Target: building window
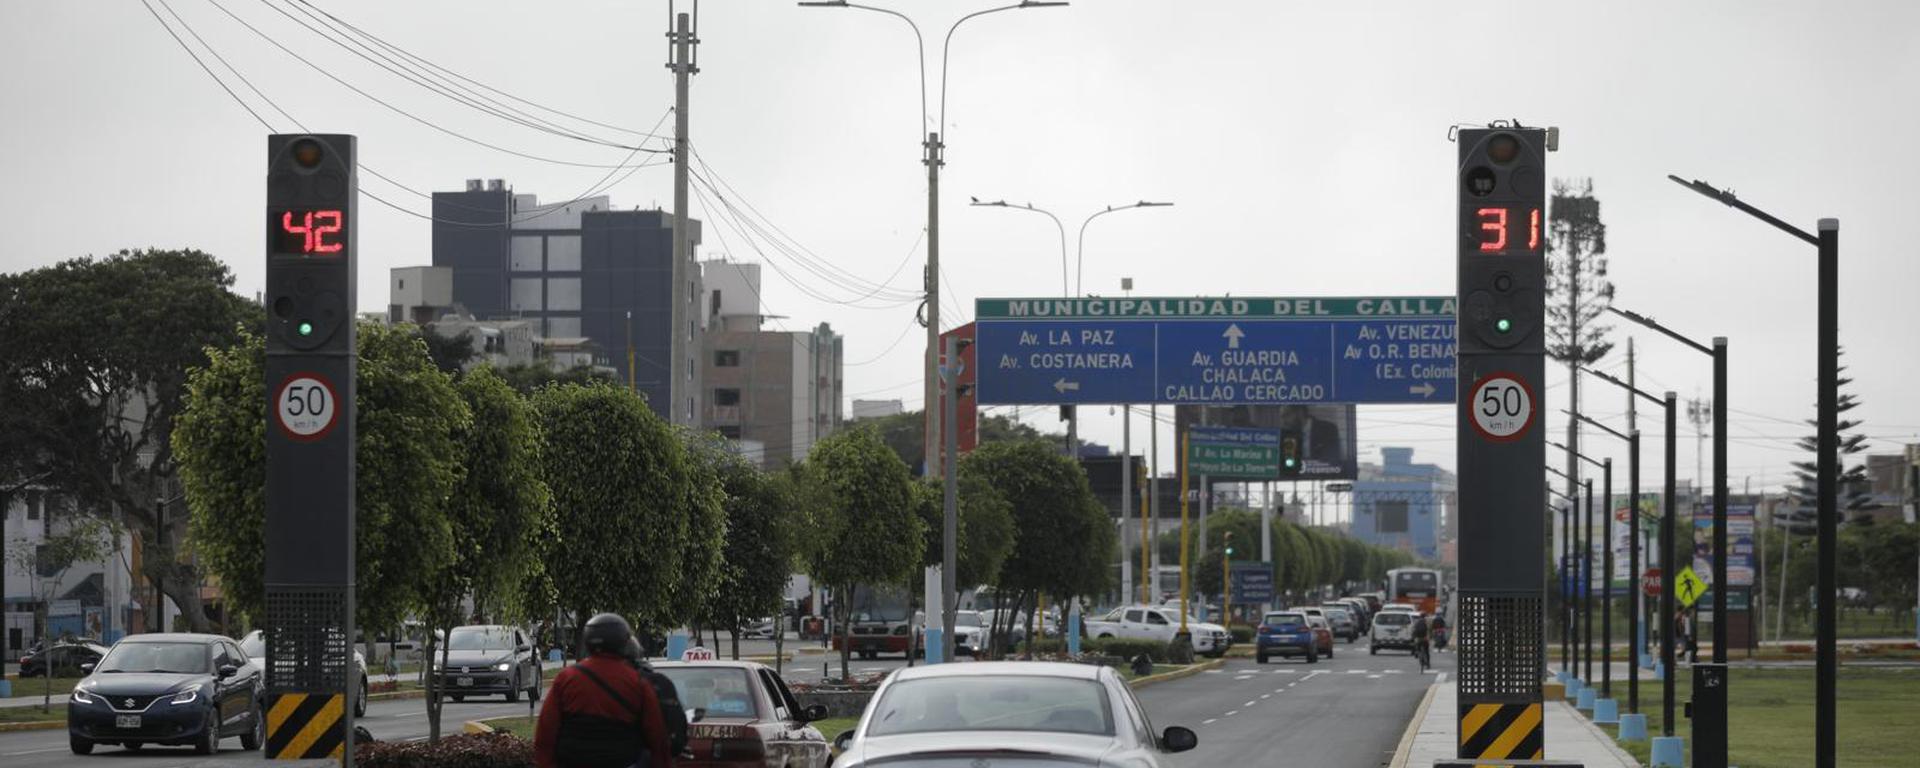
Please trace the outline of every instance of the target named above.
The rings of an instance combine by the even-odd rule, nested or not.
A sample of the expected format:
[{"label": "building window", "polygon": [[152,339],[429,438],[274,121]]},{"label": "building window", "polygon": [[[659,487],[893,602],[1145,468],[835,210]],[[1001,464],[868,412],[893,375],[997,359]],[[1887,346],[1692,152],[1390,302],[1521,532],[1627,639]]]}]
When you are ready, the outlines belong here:
[{"label": "building window", "polygon": [[547,280],[547,299],[545,309],[561,311],[580,311],[582,304],[582,282],[580,278],[553,278]]},{"label": "building window", "polygon": [[713,390],[713,404],[717,406],[727,407],[739,405],[740,400],[740,390],[736,388],[721,388]]},{"label": "building window", "polygon": [[41,494],[35,493],[29,493],[25,498],[26,515],[28,520],[39,520],[41,516],[41,508],[42,498]]},{"label": "building window", "polygon": [[509,306],[510,311],[539,311],[544,309],[544,282],[537,278],[513,278],[510,283]]},{"label": "building window", "polygon": [[547,236],[546,271],[581,271],[581,238],[577,236]]},{"label": "building window", "polygon": [[739,350],[716,350],[714,364],[717,367],[738,367],[740,364],[740,354]]},{"label": "building window", "polygon": [[1408,518],[1408,512],[1409,502],[1402,500],[1391,501],[1383,500],[1375,502],[1374,509],[1377,533],[1405,533],[1409,531]]},{"label": "building window", "polygon": [[514,271],[543,271],[543,236],[518,236],[511,239],[510,258],[510,269]]},{"label": "building window", "polygon": [[737,425],[730,425],[728,426],[719,426],[718,431],[723,438],[734,440],[741,440],[742,431],[741,427]]},{"label": "building window", "polygon": [[722,291],[718,289],[711,290],[710,315],[715,316],[721,315],[722,305]]}]

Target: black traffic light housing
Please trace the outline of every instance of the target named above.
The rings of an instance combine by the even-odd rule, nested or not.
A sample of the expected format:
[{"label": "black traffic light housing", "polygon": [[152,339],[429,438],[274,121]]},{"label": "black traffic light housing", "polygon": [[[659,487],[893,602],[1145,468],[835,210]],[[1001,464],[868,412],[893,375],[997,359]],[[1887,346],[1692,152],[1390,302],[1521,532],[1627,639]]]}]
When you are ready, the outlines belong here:
[{"label": "black traffic light housing", "polygon": [[1282,478],[1302,477],[1305,461],[1302,436],[1299,430],[1282,429],[1280,439],[1279,474]]},{"label": "black traffic light housing", "polygon": [[1547,130],[1502,127],[1486,129],[1462,129],[1459,133],[1459,278],[1462,326],[1459,337],[1461,352],[1487,351],[1544,352],[1543,318],[1539,309],[1545,289],[1544,251],[1547,237],[1544,159]]},{"label": "black traffic light housing", "polygon": [[1233,533],[1229,531],[1224,533],[1224,552],[1227,558],[1231,558],[1234,554],[1233,539]]},{"label": "black traffic light housing", "polygon": [[354,137],[349,135],[270,135],[266,220],[268,346],[270,350],[344,353],[351,349],[350,340],[356,296],[355,283],[356,170]]}]

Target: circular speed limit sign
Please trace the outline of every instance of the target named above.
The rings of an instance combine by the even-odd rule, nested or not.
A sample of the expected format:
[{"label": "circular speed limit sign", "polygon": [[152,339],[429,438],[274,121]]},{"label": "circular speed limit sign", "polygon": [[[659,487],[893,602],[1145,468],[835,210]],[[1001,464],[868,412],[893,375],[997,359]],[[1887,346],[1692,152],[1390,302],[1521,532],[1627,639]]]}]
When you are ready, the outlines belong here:
[{"label": "circular speed limit sign", "polygon": [[1506,372],[1498,372],[1479,379],[1472,388],[1468,406],[1474,428],[1486,439],[1499,442],[1516,440],[1526,433],[1533,423],[1535,415],[1535,399],[1531,390],[1518,375]]},{"label": "circular speed limit sign", "polygon": [[339,414],[338,399],[331,383],[317,373],[303,372],[288,377],[276,391],[273,402],[278,424],[282,431],[290,438],[297,441],[318,441],[332,430],[337,423]]}]

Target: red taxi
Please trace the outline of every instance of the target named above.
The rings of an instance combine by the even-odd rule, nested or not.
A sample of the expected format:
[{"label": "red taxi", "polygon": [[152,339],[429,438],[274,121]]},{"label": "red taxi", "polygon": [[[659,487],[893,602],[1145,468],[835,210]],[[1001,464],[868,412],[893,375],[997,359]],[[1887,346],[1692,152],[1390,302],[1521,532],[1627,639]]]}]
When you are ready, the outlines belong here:
[{"label": "red taxi", "polygon": [[689,768],[780,765],[795,768],[826,768],[831,759],[825,737],[808,723],[826,717],[823,706],[803,707],[774,670],[759,663],[730,661],[658,662],[652,667],[673,681],[684,708],[699,716],[689,723],[689,746],[694,758],[677,760],[674,764]]}]

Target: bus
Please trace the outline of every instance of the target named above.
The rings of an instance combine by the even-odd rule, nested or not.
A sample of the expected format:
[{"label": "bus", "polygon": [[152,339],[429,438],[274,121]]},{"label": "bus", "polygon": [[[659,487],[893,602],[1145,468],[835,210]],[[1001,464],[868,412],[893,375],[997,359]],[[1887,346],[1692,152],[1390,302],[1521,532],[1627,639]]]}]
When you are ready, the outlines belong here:
[{"label": "bus", "polygon": [[1387,575],[1388,592],[1386,602],[1412,605],[1422,613],[1431,615],[1436,613],[1439,607],[1440,573],[1437,569],[1413,567],[1403,567],[1390,570]]},{"label": "bus", "polygon": [[864,659],[871,659],[881,653],[898,653],[904,656],[910,652],[912,628],[912,597],[904,587],[898,585],[862,586],[855,589],[849,612],[850,638],[835,630],[830,645],[836,651],[849,639],[852,652]]}]

